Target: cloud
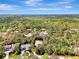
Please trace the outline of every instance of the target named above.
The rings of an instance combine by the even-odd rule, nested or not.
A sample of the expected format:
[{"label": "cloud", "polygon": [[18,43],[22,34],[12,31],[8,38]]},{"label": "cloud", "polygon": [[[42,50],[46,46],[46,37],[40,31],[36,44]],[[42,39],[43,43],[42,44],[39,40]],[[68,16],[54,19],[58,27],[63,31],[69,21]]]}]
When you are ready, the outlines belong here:
[{"label": "cloud", "polygon": [[15,6],[4,4],[0,4],[0,10],[14,10],[15,8]]},{"label": "cloud", "polygon": [[59,1],[52,3],[46,5],[46,6],[54,8],[58,8],[65,9],[73,8],[73,4],[74,0],[60,0],[62,1],[59,0]]},{"label": "cloud", "polygon": [[61,8],[32,8],[34,9],[30,9],[33,10],[61,10]]},{"label": "cloud", "polygon": [[72,8],[72,6],[65,6],[65,8]]},{"label": "cloud", "polygon": [[42,4],[40,2],[44,1],[42,0],[26,0],[25,3],[25,4],[29,6],[34,6]]},{"label": "cloud", "polygon": [[23,2],[27,5],[25,6],[37,7],[41,8],[45,7],[43,8],[47,7],[48,9],[48,7],[52,9],[57,8],[57,9],[60,8],[67,8],[65,9],[72,8],[73,7],[73,3],[72,2],[76,1],[74,0],[58,0],[55,2],[42,3],[46,0],[26,0]]},{"label": "cloud", "polygon": [[63,0],[58,3],[66,6],[69,5],[72,5],[75,0]]},{"label": "cloud", "polygon": [[60,1],[67,2],[72,2],[76,0],[62,0]]},{"label": "cloud", "polygon": [[[68,10],[72,8],[73,8],[73,3],[71,3],[75,1],[73,0],[57,0],[56,2],[52,2],[44,3],[42,2],[46,0],[25,0],[25,3],[27,6],[31,6],[33,8],[27,10],[35,10],[42,11],[46,10],[44,11],[50,10],[48,11],[55,10],[53,11],[58,10],[59,11],[60,10],[64,10],[62,11],[67,10]],[[29,8],[30,8],[31,7],[29,7]],[[35,7],[35,8],[34,9],[34,7]]]}]

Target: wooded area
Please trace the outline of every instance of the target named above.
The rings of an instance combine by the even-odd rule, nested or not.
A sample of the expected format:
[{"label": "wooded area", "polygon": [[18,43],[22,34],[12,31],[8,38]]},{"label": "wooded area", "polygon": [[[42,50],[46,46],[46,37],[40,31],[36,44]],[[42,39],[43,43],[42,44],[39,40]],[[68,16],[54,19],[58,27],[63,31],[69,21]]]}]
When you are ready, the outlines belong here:
[{"label": "wooded area", "polygon": [[[36,51],[36,53],[40,55],[44,53],[48,53],[48,55],[56,54],[57,55],[75,55],[79,56],[79,16],[0,16],[0,56],[3,52],[3,48],[4,48],[3,46],[10,44],[14,44],[18,43],[22,44],[26,42],[26,41],[31,44],[33,45],[33,47]],[[37,37],[39,33],[40,33],[42,29],[45,29],[46,30],[48,34],[47,36],[43,38],[44,40],[44,44],[38,47],[34,47],[34,43],[35,37]],[[30,37],[25,36],[30,33],[32,33],[32,36]],[[41,51],[39,52],[38,50],[40,49]],[[16,51],[18,51],[17,48]]]}]

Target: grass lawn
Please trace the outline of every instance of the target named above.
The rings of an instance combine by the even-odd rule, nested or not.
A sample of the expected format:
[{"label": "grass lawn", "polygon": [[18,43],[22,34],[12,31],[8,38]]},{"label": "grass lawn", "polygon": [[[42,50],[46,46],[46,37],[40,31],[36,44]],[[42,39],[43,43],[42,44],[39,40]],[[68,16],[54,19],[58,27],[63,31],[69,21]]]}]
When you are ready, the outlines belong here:
[{"label": "grass lawn", "polygon": [[[9,56],[9,59],[22,59],[20,55],[13,54]],[[61,56],[64,57],[66,59],[70,58],[73,59],[79,59],[79,56]],[[49,59],[47,54],[43,54],[45,55],[42,55],[41,59]],[[28,59],[28,56],[26,55],[24,55],[24,59]],[[32,56],[34,55],[30,56],[30,59],[32,58],[36,58]],[[54,57],[56,56],[52,56],[50,57]]]},{"label": "grass lawn", "polygon": [[[21,59],[21,56],[19,55],[14,54],[10,55],[9,59]],[[28,58],[27,54],[25,57],[24,55],[24,59],[28,59]]]}]

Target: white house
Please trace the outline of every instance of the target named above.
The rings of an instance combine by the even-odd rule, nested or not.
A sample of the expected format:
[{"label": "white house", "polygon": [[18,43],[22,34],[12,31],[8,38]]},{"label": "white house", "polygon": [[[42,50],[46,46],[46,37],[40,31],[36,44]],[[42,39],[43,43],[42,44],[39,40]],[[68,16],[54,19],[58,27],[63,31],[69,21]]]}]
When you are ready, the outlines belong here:
[{"label": "white house", "polygon": [[36,36],[35,41],[34,43],[37,48],[39,45],[43,45],[43,38],[41,37],[37,37]]}]

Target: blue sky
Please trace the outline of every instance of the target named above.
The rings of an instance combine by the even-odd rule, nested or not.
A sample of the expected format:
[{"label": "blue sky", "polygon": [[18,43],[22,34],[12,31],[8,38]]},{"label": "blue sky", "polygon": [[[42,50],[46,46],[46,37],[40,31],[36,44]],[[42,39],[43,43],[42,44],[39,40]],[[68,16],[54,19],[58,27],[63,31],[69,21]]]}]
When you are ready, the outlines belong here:
[{"label": "blue sky", "polygon": [[79,14],[79,0],[0,0],[0,14]]}]

